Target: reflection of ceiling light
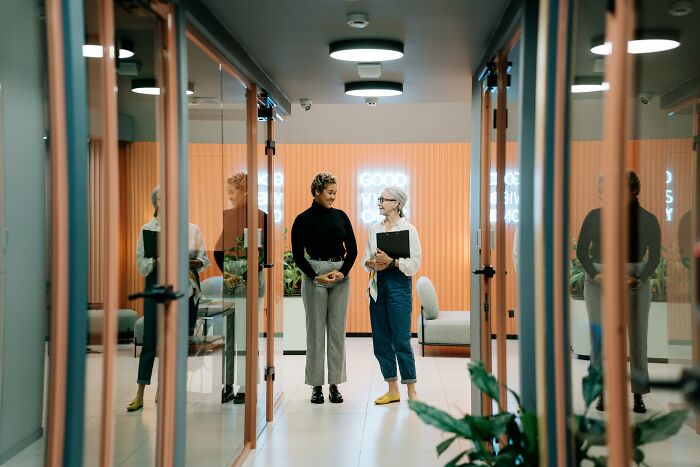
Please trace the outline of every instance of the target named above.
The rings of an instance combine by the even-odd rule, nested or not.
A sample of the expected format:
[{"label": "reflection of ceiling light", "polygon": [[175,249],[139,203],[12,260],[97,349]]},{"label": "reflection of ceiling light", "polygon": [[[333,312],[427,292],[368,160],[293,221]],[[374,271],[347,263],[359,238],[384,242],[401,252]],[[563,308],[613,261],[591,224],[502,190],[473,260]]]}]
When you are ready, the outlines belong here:
[{"label": "reflection of ceiling light", "polygon": [[[674,49],[680,46],[679,33],[672,31],[650,30],[648,31],[641,31],[637,33],[637,38],[628,42],[628,53],[633,54],[640,54],[660,52]],[[609,55],[612,50],[612,46],[610,42],[604,42],[604,36],[597,36],[591,42],[591,52],[598,55]]]},{"label": "reflection of ceiling light", "polygon": [[[160,95],[160,88],[156,84],[156,79],[136,79],[131,81],[131,88],[132,92],[139,94],[150,95]],[[194,94],[194,87],[192,83],[188,83],[186,94],[190,95]]]},{"label": "reflection of ceiling light", "polygon": [[355,82],[345,83],[345,94],[353,96],[366,97],[381,97],[401,95],[403,92],[403,83],[384,81],[357,81]]},{"label": "reflection of ceiling light", "polygon": [[586,77],[585,75],[581,77],[577,77],[574,79],[574,83],[571,87],[571,93],[585,93],[601,91],[607,91],[609,88],[609,83],[603,82],[602,78],[593,76]]},{"label": "reflection of ceiling light", "polygon": [[[87,58],[101,58],[103,55],[103,46],[99,45],[90,44],[86,44],[82,46],[82,55]],[[134,56],[134,52],[126,49],[120,48],[119,51],[119,59],[125,59]]]},{"label": "reflection of ceiling light", "polygon": [[[134,57],[134,44],[130,39],[123,37],[117,39],[117,44],[115,44],[119,50],[119,59],[124,59]],[[82,46],[82,53],[84,57],[91,58],[101,58],[103,55],[103,46],[98,44],[86,44]]]},{"label": "reflection of ceiling light", "polygon": [[344,40],[333,42],[329,45],[329,53],[332,58],[345,61],[366,62],[378,62],[402,58],[404,54],[404,46],[402,42],[391,40],[365,39],[358,39],[356,40]]}]

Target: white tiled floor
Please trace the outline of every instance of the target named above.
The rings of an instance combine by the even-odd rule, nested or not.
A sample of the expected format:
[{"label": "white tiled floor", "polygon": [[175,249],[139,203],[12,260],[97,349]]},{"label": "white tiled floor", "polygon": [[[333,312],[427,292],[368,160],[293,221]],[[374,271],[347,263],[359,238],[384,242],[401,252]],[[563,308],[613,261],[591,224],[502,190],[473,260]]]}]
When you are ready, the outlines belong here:
[{"label": "white tiled floor", "polygon": [[[379,407],[373,404],[373,399],[384,393],[386,388],[373,355],[371,338],[348,338],[347,383],[340,386],[345,399],[343,404],[314,405],[309,402],[310,388],[303,383],[305,356],[285,356],[276,369],[285,394],[274,421],[265,428],[258,439],[257,449],[251,452],[245,466],[305,466],[402,467],[443,465],[468,445],[458,442],[438,459],[434,448],[445,436],[436,429],[426,425],[409,409],[406,402]],[[188,360],[188,387],[186,464],[201,466],[229,466],[240,446],[244,405],[220,404],[221,366],[220,353],[216,352]],[[114,465],[131,467],[154,466],[157,416],[153,386],[147,389],[145,410],[129,414],[124,411],[135,390],[134,380],[138,363],[130,348],[121,348],[117,361],[115,397],[116,419],[116,439]],[[423,401],[457,416],[470,412],[470,389],[467,370],[468,358],[437,352],[422,358],[417,346],[415,350],[418,379],[418,392]],[[678,435],[666,442],[649,445],[644,449],[650,466],[700,466],[700,438],[686,425]],[[101,356],[92,353],[88,357],[86,412],[85,466],[98,466],[99,449]],[[1,467],[38,467],[43,465],[44,440],[39,440]],[[671,403],[681,403],[679,394],[656,390],[644,399],[650,411],[666,411]],[[573,359],[572,364],[573,389],[572,400],[576,413],[583,411],[579,382],[587,370],[587,361]],[[508,386],[519,390],[519,350],[517,341],[508,341]],[[673,378],[681,366],[677,364],[649,364],[652,378]],[[632,414],[634,422],[646,417]],[[594,416],[606,416],[593,411]]]}]

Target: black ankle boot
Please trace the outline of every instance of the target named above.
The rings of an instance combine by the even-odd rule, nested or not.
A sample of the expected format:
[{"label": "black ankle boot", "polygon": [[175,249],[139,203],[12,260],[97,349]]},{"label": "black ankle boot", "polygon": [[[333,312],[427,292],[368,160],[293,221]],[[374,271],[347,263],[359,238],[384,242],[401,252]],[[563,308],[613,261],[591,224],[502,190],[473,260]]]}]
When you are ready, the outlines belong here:
[{"label": "black ankle boot", "polygon": [[633,411],[636,413],[645,413],[647,412],[646,407],[643,400],[643,396],[640,394],[633,394],[634,400]]},{"label": "black ankle boot", "polygon": [[602,394],[599,397],[595,407],[597,411],[605,411],[605,409],[604,398]]},{"label": "black ankle boot", "polygon": [[314,386],[312,391],[311,402],[311,403],[318,404],[323,404],[324,402],[324,397],[321,386]]},{"label": "black ankle boot", "polygon": [[221,402],[223,404],[229,402],[234,399],[235,394],[234,396],[233,386],[231,385],[224,385],[226,386],[222,389]]},{"label": "black ankle boot", "polygon": [[336,385],[330,385],[329,390],[329,399],[331,403],[343,403],[343,398]]}]

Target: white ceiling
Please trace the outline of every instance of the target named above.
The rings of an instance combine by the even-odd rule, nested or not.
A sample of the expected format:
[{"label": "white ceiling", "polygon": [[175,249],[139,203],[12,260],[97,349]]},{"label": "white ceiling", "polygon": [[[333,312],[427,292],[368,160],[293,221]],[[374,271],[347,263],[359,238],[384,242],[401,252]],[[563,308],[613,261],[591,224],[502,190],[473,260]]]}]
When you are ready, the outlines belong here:
[{"label": "white ceiling", "polygon": [[[334,40],[358,38],[400,39],[405,45],[405,55],[402,59],[382,63],[382,79],[404,82],[403,96],[381,99],[382,103],[468,102],[472,71],[478,64],[507,5],[507,0],[368,0],[279,0],[235,2],[228,0],[202,0],[217,18],[223,23],[261,67],[293,101],[309,97],[316,103],[360,103],[363,99],[344,95],[344,82],[358,80],[357,64],[330,59],[327,45]],[[352,29],[346,25],[345,18],[349,12],[367,12],[371,22],[366,29]]]}]

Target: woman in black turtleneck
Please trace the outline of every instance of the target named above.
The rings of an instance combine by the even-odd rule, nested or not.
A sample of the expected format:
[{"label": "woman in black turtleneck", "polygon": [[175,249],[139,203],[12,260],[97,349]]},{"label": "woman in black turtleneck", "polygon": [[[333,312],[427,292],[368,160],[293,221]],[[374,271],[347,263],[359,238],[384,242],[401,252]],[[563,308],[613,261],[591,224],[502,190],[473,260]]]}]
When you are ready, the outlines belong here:
[{"label": "woman in black turtleneck", "polygon": [[337,193],[337,181],[334,175],[321,172],[316,175],[311,184],[312,206],[296,217],[291,232],[293,258],[303,273],[302,294],[306,316],[307,343],[305,383],[313,387],[311,402],[319,404],[324,402],[322,387],[324,380],[325,340],[328,335],[328,368],[329,398],[332,403],[342,403],[343,399],[336,385],[346,381],[345,336],[349,295],[349,273],[357,256],[357,246],[351,222],[345,212],[332,207]]},{"label": "woman in black turtleneck", "polygon": [[[648,321],[651,302],[651,277],[660,262],[661,236],[660,227],[656,216],[640,206],[638,198],[641,188],[640,179],[634,171],[627,170],[627,179],[631,197],[629,208],[629,222],[627,272],[627,280],[629,303],[629,320],[628,327],[631,369],[637,377],[632,379],[631,389],[634,395],[634,411],[638,413],[647,412],[641,395],[649,393],[647,347]],[[584,296],[589,317],[591,340],[591,350],[590,361],[592,365],[601,365],[602,330],[601,275],[602,268],[601,243],[601,209],[597,208],[588,213],[582,225],[577,246],[577,257],[586,273]],[[604,403],[602,395],[595,406],[599,410],[604,410]],[[602,180],[599,180],[599,194],[602,188]]]}]

